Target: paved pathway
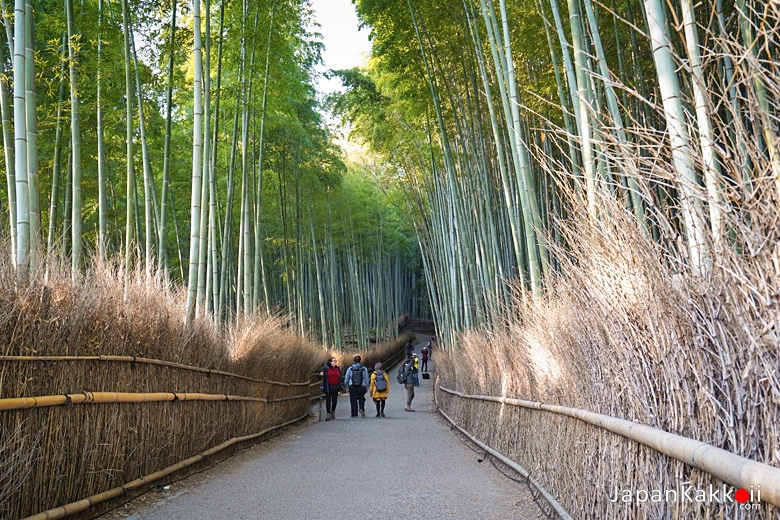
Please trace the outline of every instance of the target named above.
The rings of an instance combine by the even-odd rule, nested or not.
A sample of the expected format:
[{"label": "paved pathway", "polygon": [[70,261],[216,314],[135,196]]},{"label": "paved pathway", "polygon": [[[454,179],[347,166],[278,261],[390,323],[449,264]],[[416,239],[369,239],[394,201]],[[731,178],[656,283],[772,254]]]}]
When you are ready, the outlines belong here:
[{"label": "paved pathway", "polygon": [[372,400],[366,402],[366,418],[350,418],[349,397],[340,396],[334,421],[317,420],[317,404],[314,408],[314,418],[276,438],[244,450],[209,470],[173,484],[166,490],[151,491],[133,502],[101,517],[105,520],[250,519],[378,519],[514,519],[535,520],[544,518],[523,485],[507,479],[488,463],[478,463],[480,455],[471,450],[435,411],[431,388],[435,371],[429,380],[421,380],[413,405],[417,412],[404,412],[405,388],[395,381],[395,369],[389,372],[391,383],[385,418],[376,418]]}]

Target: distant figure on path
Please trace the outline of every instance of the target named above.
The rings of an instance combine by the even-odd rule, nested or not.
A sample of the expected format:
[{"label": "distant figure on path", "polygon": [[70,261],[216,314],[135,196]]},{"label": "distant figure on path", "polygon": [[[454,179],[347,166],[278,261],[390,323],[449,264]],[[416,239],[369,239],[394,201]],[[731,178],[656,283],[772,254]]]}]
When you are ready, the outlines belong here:
[{"label": "distant figure on path", "polygon": [[410,359],[414,352],[414,346],[411,340],[406,343],[405,347],[406,353],[406,357],[407,361]]},{"label": "distant figure on path", "polygon": [[429,356],[429,352],[428,347],[424,347],[421,351],[421,362],[422,360],[421,368],[422,372],[427,372],[427,367]]},{"label": "distant figure on path", "polygon": [[417,368],[415,367],[416,355],[412,352],[412,358],[403,366],[404,383],[407,393],[407,401],[405,407],[405,411],[410,412],[416,411],[410,406],[415,395],[414,389],[415,385],[415,377],[417,374]]},{"label": "distant figure on path", "polygon": [[335,418],[335,411],[337,403],[341,380],[341,370],[338,366],[338,360],[335,358],[330,358],[325,366],[321,375],[323,383],[323,391],[325,395],[327,416],[325,420],[328,421]]},{"label": "distant figure on path", "polygon": [[376,417],[385,417],[385,406],[389,391],[389,380],[386,373],[384,372],[382,362],[377,362],[374,367],[374,371],[370,377],[370,389],[371,397],[375,404],[377,413],[376,412]]},{"label": "distant figure on path", "polygon": [[345,382],[349,389],[351,409],[351,417],[358,417],[359,410],[361,417],[365,417],[365,395],[367,391],[367,386],[369,379],[367,368],[361,364],[361,358],[359,355],[354,357],[354,364],[347,369],[345,377]]}]

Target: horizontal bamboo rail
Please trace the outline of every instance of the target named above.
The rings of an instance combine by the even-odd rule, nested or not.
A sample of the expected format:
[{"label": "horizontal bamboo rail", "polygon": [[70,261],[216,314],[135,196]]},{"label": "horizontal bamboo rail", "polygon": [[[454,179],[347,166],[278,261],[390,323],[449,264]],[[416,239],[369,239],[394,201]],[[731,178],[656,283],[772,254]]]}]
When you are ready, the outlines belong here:
[{"label": "horizontal bamboo rail", "polygon": [[558,501],[532,477],[528,471],[518,464],[480,441],[467,431],[460,426],[441,409],[434,392],[434,397],[438,411],[442,416],[464,435],[481,448],[521,475],[524,478],[536,489],[555,511],[562,520],[574,520]]},{"label": "horizontal bamboo rail", "polygon": [[643,424],[580,409],[510,398],[464,394],[441,386],[440,390],[462,398],[480,400],[532,409],[542,410],[578,419],[629,439],[703,471],[727,483],[740,488],[748,489],[760,487],[762,500],[780,507],[780,469],[772,466],[749,459],[699,441],[671,433]]},{"label": "horizontal bamboo rail", "polygon": [[279,425],[268,428],[260,432],[240,437],[234,437],[210,449],[154,473],[141,477],[123,485],[101,493],[55,508],[28,517],[23,520],[52,520],[62,518],[83,511],[96,504],[115,498],[132,490],[160,479],[194,464],[235,444],[257,438],[270,432],[290,425],[300,421],[309,415],[305,414],[297,418]]},{"label": "horizontal bamboo rail", "polygon": [[138,363],[170,367],[180,369],[235,378],[255,382],[287,387],[292,386],[307,386],[310,382],[295,382],[291,383],[268,380],[258,379],[229,372],[161,360],[131,356],[106,355],[84,356],[14,356],[0,355],[0,361],[31,362],[54,361],[97,361]]},{"label": "horizontal bamboo rail", "polygon": [[268,403],[272,403],[298,399],[309,398],[309,393],[292,396],[273,398],[251,397],[222,394],[187,393],[160,392],[152,393],[98,392],[97,392],[86,392],[80,393],[17,398],[8,398],[0,399],[0,411],[36,408],[56,406],[98,403],[102,404],[109,403],[134,403],[176,401],[248,401]]}]

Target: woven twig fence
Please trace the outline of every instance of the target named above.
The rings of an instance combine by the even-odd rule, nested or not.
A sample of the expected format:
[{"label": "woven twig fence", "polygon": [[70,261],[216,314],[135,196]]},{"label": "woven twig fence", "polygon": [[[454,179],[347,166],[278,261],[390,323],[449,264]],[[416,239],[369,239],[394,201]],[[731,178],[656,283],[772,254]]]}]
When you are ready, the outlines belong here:
[{"label": "woven twig fence", "polygon": [[[573,520],[569,514],[551,494],[539,483],[533,478],[527,470],[498,451],[483,443],[473,435],[459,425],[440,408],[438,400],[434,392],[434,397],[439,413],[455,428],[477,445],[482,449],[522,476],[547,502],[561,520]],[[452,392],[456,395],[459,394]]]},{"label": "woven twig fence", "polygon": [[738,488],[760,491],[761,500],[780,507],[780,469],[769,465],[751,460],[699,441],[674,434],[643,424],[609,416],[581,409],[513,398],[467,394],[438,385],[438,390],[465,400],[483,401],[558,414],[576,419],[621,436],[700,470]]},{"label": "woven twig fence", "polygon": [[86,510],[95,505],[121,496],[133,490],[154,482],[193,465],[238,443],[255,439],[273,431],[289,426],[306,418],[309,414],[305,414],[300,417],[273,427],[268,428],[260,432],[240,437],[235,437],[197,455],[156,472],[134,480],[123,485],[78,501],[45,511],[24,519],[26,520],[52,520],[62,518]]},{"label": "woven twig fence", "polygon": [[[0,518],[59,518],[81,512],[107,501],[124,500],[127,494],[159,479],[175,479],[187,474],[189,468],[225,450],[300,420],[307,415],[310,398],[318,393],[319,382],[305,381],[283,382],[155,359],[130,356],[101,355],[97,356],[0,356],[0,371],[5,381],[0,399],[0,448],[5,447],[2,463],[7,470],[5,492],[0,501]],[[75,386],[92,390],[64,391]],[[143,391],[128,391],[134,387]]]}]

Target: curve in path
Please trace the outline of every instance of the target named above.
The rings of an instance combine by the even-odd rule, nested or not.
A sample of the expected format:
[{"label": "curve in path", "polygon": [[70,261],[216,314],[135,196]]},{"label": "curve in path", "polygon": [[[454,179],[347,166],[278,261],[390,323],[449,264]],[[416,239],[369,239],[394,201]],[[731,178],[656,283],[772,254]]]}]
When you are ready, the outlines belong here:
[{"label": "curve in path", "polygon": [[173,484],[166,489],[154,491],[100,518],[104,520],[126,519],[133,520],[222,519],[393,519],[410,518],[433,519],[513,519],[534,520],[545,517],[534,503],[525,486],[504,477],[465,444],[436,413],[431,388],[436,374],[431,360],[432,379],[420,380],[413,405],[417,412],[404,412],[406,390],[395,379],[395,368],[389,371],[391,383],[385,418],[376,418],[372,400],[366,402],[366,418],[350,418],[349,396],[340,396],[334,421],[318,421],[318,403],[314,408],[313,419],[281,436],[247,449],[206,471]]}]

